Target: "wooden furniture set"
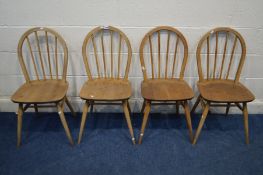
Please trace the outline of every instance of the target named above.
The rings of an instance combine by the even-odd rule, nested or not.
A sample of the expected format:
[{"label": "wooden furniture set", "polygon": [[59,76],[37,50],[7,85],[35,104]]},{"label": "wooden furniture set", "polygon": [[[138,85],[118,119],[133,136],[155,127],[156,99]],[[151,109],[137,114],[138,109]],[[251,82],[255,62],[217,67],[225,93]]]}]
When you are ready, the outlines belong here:
[{"label": "wooden furniture set", "polygon": [[[141,144],[151,107],[155,105],[174,105],[179,114],[179,107],[183,106],[191,143],[196,144],[210,107],[215,106],[225,106],[227,115],[231,106],[236,106],[243,112],[244,116],[245,139],[247,144],[249,143],[248,116],[247,103],[253,101],[255,97],[246,87],[239,82],[241,71],[245,60],[246,50],[245,42],[241,35],[233,29],[220,27],[212,30],[205,34],[198,43],[196,54],[199,79],[197,85],[200,93],[192,109],[193,113],[200,102],[203,112],[195,136],[193,135],[190,112],[189,102],[194,96],[194,92],[184,79],[188,56],[188,44],[182,33],[173,27],[163,26],[153,29],[146,34],[142,40],[140,47],[140,60],[144,79],[141,85],[141,93],[144,100],[142,108],[143,120],[138,143]],[[29,108],[34,108],[36,113],[40,107],[56,107],[63,126],[70,143],[73,144],[73,140],[64,115],[64,104],[66,103],[73,115],[76,115],[66,95],[68,88],[68,83],[66,79],[68,60],[68,50],[65,42],[61,36],[53,30],[48,28],[32,28],[23,34],[18,45],[18,57],[26,82],[10,97],[13,102],[18,103],[17,122],[17,146],[21,145],[22,117],[23,113]],[[82,48],[83,59],[88,79],[81,88],[80,97],[84,102],[78,140],[79,144],[82,138],[88,112],[92,110],[94,105],[122,105],[133,144],[136,144],[130,116],[131,112],[128,100],[132,91],[128,77],[132,56],[132,49],[128,38],[123,32],[112,26],[95,28],[85,37]]]}]

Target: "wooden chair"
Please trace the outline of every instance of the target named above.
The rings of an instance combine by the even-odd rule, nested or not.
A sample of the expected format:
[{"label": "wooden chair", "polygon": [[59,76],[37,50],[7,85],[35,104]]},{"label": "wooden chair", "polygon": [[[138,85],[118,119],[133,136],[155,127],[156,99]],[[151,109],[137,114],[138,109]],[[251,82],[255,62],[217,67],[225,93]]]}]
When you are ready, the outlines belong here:
[{"label": "wooden chair", "polygon": [[162,26],[153,29],[146,34],[143,39],[140,46],[140,58],[143,75],[144,79],[141,85],[141,92],[144,99],[142,110],[143,114],[144,113],[139,140],[139,144],[141,144],[149,114],[151,105],[175,105],[178,113],[179,113],[179,105],[182,105],[185,111],[185,115],[190,136],[190,140],[192,141],[192,129],[190,113],[189,109],[188,100],[192,99],[194,96],[192,89],[189,86],[184,80],[184,74],[188,56],[188,46],[185,38],[181,32],[174,28],[166,26]]},{"label": "wooden chair", "polygon": [[247,107],[247,103],[253,101],[255,98],[253,94],[243,85],[239,81],[242,68],[245,60],[246,52],[246,47],[244,39],[236,30],[225,27],[220,27],[211,30],[204,35],[199,42],[196,55],[198,68],[199,80],[197,84],[200,94],[196,102],[193,107],[192,111],[193,113],[200,102],[201,102],[203,107],[203,113],[192,144],[196,144],[198,138],[208,113],[211,106],[222,106],[226,107],[226,114],[228,114],[229,108],[232,106],[236,106],[243,112],[244,118],[244,122],[246,143],[249,143],[248,114]]},{"label": "wooden chair", "polygon": [[[65,42],[61,36],[56,32],[48,28],[41,28],[37,27],[29,30],[24,33],[21,38],[18,45],[18,57],[26,82],[12,95],[11,100],[15,103],[19,104],[17,116],[17,146],[20,146],[21,142],[22,120],[22,115],[27,109],[33,107],[37,113],[39,107],[57,107],[60,119],[70,142],[73,146],[73,142],[64,114],[64,101],[67,104],[73,115],[75,115],[74,111],[67,98],[66,94],[68,87],[68,83],[66,80],[68,57],[68,50]],[[59,65],[63,65],[62,69]],[[48,104],[56,104],[52,106]]]},{"label": "wooden chair", "polygon": [[[135,144],[135,140],[132,126],[130,118],[130,109],[128,101],[131,95],[131,85],[128,79],[128,75],[131,61],[132,52],[130,43],[127,37],[123,32],[116,28],[111,26],[105,27],[98,27],[89,32],[84,41],[82,49],[83,59],[85,66],[87,74],[89,80],[85,82],[80,92],[81,99],[85,100],[82,117],[78,141],[79,144],[81,141],[86,120],[89,109],[93,109],[93,105],[123,105],[124,112],[129,129],[133,144]],[[123,103],[119,103],[120,100]]]}]

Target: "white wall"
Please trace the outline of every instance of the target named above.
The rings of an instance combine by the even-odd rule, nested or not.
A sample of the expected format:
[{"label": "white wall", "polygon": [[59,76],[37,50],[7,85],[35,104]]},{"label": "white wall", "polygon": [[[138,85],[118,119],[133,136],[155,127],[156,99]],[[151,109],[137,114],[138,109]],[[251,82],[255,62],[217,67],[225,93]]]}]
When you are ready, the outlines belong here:
[{"label": "white wall", "polygon": [[[263,105],[263,75],[262,71],[263,61],[263,0],[254,0],[250,1],[246,0],[170,0],[163,1],[155,0],[142,0],[138,1],[120,0],[76,0],[72,1],[66,0],[43,0],[39,1],[33,0],[0,0],[0,57],[1,61],[0,68],[0,111],[15,111],[17,106],[10,101],[11,95],[24,81],[17,57],[16,50],[17,44],[20,37],[28,28],[38,26],[46,26],[57,30],[64,38],[68,45],[70,58],[69,59],[68,81],[70,82],[70,88],[68,94],[77,109],[81,111],[80,108],[82,103],[78,96],[81,85],[86,79],[84,71],[72,71],[75,70],[83,70],[81,50],[83,39],[88,32],[96,26],[103,25],[112,25],[118,27],[125,32],[131,41],[133,52],[133,62],[129,78],[133,86],[133,95],[131,100],[133,110],[138,111],[141,99],[140,94],[140,84],[142,77],[139,61],[138,51],[140,42],[145,33],[155,26],[168,25],[176,27],[186,36],[189,46],[189,60],[186,79],[196,92],[195,82],[197,81],[197,73],[195,57],[195,52],[198,41],[203,34],[213,27],[224,26],[229,26],[238,30],[245,38],[247,45],[247,58],[242,75],[242,82],[256,95],[256,100],[249,105],[249,113],[262,113]],[[165,109],[172,112],[175,109]],[[110,108],[105,108],[104,112]]]}]

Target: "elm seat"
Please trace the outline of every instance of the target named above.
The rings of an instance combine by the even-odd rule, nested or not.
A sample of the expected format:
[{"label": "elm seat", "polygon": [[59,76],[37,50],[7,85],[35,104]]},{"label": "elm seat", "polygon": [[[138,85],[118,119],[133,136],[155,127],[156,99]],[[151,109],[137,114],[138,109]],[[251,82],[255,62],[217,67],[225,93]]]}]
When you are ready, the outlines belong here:
[{"label": "elm seat", "polygon": [[156,79],[152,80],[149,80],[143,81],[141,86],[142,90],[142,95],[144,99],[160,101],[170,101],[189,100],[193,98],[194,94],[192,90],[188,84],[183,80],[173,79]]},{"label": "elm seat", "polygon": [[12,101],[16,103],[30,103],[28,104],[36,103],[40,104],[41,103],[49,103],[58,102],[62,100],[66,95],[66,94],[68,87],[68,83],[63,80],[42,80],[40,81],[32,81],[29,83],[25,83],[15,92],[11,98]]},{"label": "elm seat", "polygon": [[102,101],[106,100],[112,101],[129,99],[131,95],[131,86],[130,82],[125,80],[107,79],[93,79],[93,80],[86,81],[82,88],[80,92],[80,96],[82,99],[91,100],[95,100]]},{"label": "elm seat", "polygon": [[253,94],[244,85],[239,82],[238,83],[234,83],[234,81],[228,80],[216,80],[212,81],[208,81],[198,82],[197,85],[201,95],[204,99],[213,102],[220,102],[224,103],[235,102],[250,102],[254,100],[255,98]]}]

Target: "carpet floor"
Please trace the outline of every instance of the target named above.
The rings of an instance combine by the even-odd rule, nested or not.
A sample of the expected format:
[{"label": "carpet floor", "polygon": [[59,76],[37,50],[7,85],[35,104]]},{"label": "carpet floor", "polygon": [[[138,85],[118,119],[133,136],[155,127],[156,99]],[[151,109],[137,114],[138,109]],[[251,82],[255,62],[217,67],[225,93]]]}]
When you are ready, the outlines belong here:
[{"label": "carpet floor", "polygon": [[[196,146],[190,145],[188,132],[184,115],[166,114],[150,114],[149,121],[145,133],[142,145],[132,145],[125,119],[123,114],[113,113],[94,113],[88,116],[86,126],[81,144],[76,144],[73,147],[69,144],[57,113],[40,113],[38,116],[33,113],[25,113],[23,121],[22,144],[20,148],[16,148],[16,117],[15,113],[0,113],[0,174],[3,175],[41,175],[56,174],[71,175],[75,174],[80,175],[127,175],[178,175],[183,174],[192,175],[217,175],[221,174],[232,175],[263,175],[263,115],[249,115],[250,139],[250,145],[245,144],[243,124],[243,119],[242,115],[209,115],[206,121]],[[72,118],[69,112],[65,114],[75,142],[76,143],[79,130],[81,113],[79,113],[77,118]],[[142,120],[141,114],[133,114],[132,121],[137,141]],[[196,130],[198,123],[200,119],[200,115],[192,115],[193,130]]]}]

